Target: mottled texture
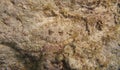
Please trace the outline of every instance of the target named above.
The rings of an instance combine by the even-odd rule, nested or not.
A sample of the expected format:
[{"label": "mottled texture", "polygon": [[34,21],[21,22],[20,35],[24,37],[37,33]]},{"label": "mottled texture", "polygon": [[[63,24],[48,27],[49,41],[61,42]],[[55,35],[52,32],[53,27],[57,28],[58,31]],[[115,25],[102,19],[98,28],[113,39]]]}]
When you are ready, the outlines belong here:
[{"label": "mottled texture", "polygon": [[[0,54],[0,70],[5,70],[7,67],[7,70],[119,70],[120,68],[120,1],[118,0],[0,0]],[[1,60],[4,56],[1,55],[5,55],[6,60]],[[9,57],[8,58],[7,53],[9,53]],[[2,65],[1,63],[2,61],[3,63]]]}]

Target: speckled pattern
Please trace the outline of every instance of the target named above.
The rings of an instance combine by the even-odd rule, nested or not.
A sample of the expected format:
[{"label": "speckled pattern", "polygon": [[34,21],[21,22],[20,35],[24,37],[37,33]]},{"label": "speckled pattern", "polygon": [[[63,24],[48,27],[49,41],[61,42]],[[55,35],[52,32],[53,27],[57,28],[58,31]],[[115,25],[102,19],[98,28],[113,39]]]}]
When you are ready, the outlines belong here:
[{"label": "speckled pattern", "polygon": [[[13,62],[7,62],[12,64],[17,63],[16,67],[22,64],[22,68],[12,69],[9,68],[8,64],[0,64],[4,70],[6,66],[11,70],[65,70],[119,70],[120,68],[120,1],[118,0],[0,0],[0,45],[2,45],[1,51],[3,49],[2,53],[6,55],[4,48],[5,48],[7,53],[12,51],[8,48],[12,49],[13,50],[12,54],[14,53],[18,53],[20,55],[15,56],[10,54],[10,59],[7,56],[5,61],[7,61],[13,58]],[[2,58],[2,55],[0,55],[0,58]]]}]

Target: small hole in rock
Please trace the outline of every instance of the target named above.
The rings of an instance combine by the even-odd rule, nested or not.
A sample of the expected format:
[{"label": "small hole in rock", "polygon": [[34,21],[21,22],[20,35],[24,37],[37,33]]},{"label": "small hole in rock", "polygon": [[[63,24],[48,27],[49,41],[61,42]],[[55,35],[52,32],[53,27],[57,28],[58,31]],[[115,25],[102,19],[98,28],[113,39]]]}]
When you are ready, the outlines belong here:
[{"label": "small hole in rock", "polygon": [[96,24],[96,28],[100,31],[102,30],[102,21],[98,21]]},{"label": "small hole in rock", "polygon": [[51,35],[54,33],[52,30],[48,30],[48,34]]},{"label": "small hole in rock", "polygon": [[63,31],[57,32],[59,33],[59,35],[63,35]]}]

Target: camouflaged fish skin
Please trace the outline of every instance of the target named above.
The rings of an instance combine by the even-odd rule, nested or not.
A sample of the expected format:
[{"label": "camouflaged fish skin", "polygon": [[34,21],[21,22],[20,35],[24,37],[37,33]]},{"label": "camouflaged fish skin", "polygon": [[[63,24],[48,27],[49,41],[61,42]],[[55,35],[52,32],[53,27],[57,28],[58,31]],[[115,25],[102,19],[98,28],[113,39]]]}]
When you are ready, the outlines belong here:
[{"label": "camouflaged fish skin", "polygon": [[0,55],[0,70],[34,70],[119,70],[120,68],[120,1],[118,0],[0,0]]}]

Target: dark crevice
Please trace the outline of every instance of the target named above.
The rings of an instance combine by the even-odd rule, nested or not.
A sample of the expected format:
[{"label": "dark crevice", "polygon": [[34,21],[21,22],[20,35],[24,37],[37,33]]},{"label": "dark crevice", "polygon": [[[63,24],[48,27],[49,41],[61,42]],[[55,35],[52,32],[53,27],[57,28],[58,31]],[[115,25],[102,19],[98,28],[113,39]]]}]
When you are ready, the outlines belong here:
[{"label": "dark crevice", "polygon": [[117,5],[120,9],[120,3],[119,3]]},{"label": "dark crevice", "polygon": [[51,30],[48,30],[48,34],[51,35],[55,32]]},{"label": "dark crevice", "polygon": [[68,63],[67,65],[64,59],[62,62],[63,63],[63,67],[64,69],[62,70],[71,70],[71,69],[68,65]]},{"label": "dark crevice", "polygon": [[86,30],[88,33],[88,35],[90,35],[90,31],[88,23],[86,18],[82,18],[85,22],[85,26]]},{"label": "dark crevice", "polygon": [[114,21],[116,25],[117,23],[117,21],[116,14],[114,14]]},{"label": "dark crevice", "polygon": [[117,69],[120,70],[120,67]]},{"label": "dark crevice", "polygon": [[119,42],[118,45],[119,46],[120,46]]},{"label": "dark crevice", "polygon": [[7,46],[13,49],[17,52],[22,53],[19,51],[22,51],[22,49],[15,47],[18,45],[16,43],[12,42],[1,42],[0,44],[2,44]]},{"label": "dark crevice", "polygon": [[[20,54],[15,54],[15,56],[16,56],[18,60],[26,62],[24,64],[27,70],[38,70],[38,68],[39,66],[38,67],[40,60],[41,62],[42,55],[38,55],[40,56],[40,58],[36,58],[35,56],[30,55],[30,52],[26,52],[21,49],[16,47],[17,45],[17,44],[13,42],[7,43],[9,42],[1,42],[0,44],[6,45],[7,46],[11,48],[15,51],[19,53]],[[40,53],[42,53],[41,51]]]},{"label": "dark crevice", "polygon": [[97,30],[102,31],[102,21],[99,20],[96,24],[96,29],[99,29]]},{"label": "dark crevice", "polygon": [[89,28],[88,23],[85,23],[86,27],[86,31],[88,32],[88,35],[90,35],[90,31]]}]

